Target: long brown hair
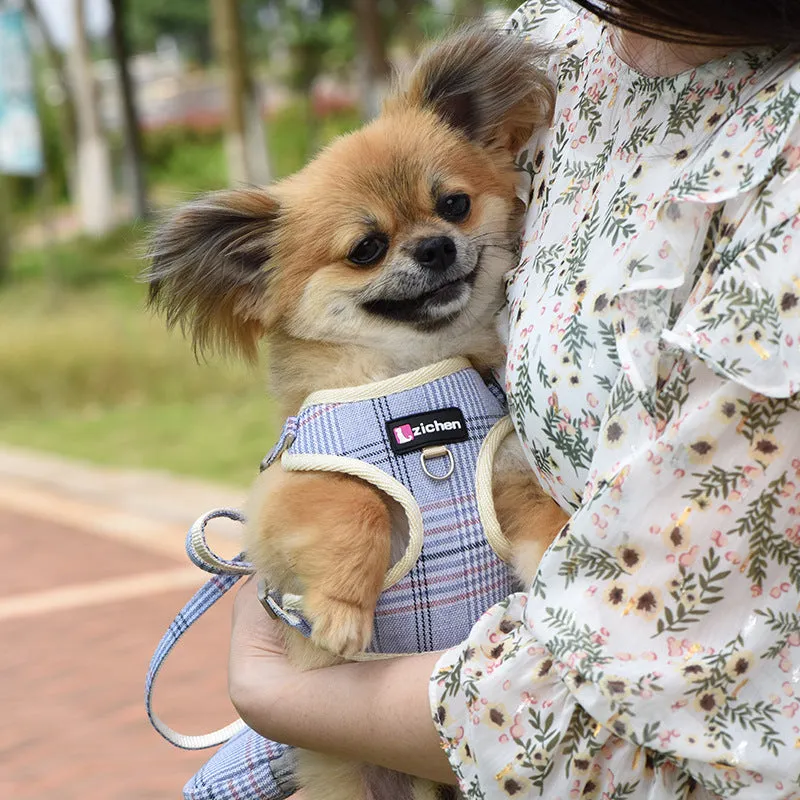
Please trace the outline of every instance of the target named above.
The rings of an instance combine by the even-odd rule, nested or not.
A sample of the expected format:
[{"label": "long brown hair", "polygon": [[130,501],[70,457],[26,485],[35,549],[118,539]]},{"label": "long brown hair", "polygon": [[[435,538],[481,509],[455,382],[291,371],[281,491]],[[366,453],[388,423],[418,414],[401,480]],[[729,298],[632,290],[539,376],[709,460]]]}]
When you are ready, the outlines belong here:
[{"label": "long brown hair", "polygon": [[800,2],[796,0],[572,0],[579,6],[613,25],[661,40],[702,45],[766,45],[777,46],[800,45]]}]

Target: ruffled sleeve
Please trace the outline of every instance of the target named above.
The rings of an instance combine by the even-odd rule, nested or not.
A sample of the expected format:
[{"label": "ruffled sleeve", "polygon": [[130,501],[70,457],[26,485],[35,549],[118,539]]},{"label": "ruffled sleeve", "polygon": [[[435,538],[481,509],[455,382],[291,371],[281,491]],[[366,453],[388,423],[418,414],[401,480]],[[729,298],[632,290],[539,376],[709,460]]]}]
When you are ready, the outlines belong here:
[{"label": "ruffled sleeve", "polygon": [[[705,793],[685,793],[692,783],[688,775],[667,764],[656,752],[629,744],[592,718],[577,701],[573,693],[580,681],[561,679],[560,666],[550,651],[537,640],[525,622],[526,595],[518,594],[491,609],[475,627],[468,643],[443,655],[432,678],[430,696],[435,719],[445,750],[467,798],[545,797],[551,800],[614,798],[637,799],[708,797]],[[657,778],[661,794],[646,789]]]},{"label": "ruffled sleeve", "polygon": [[[726,375],[713,355],[689,346],[684,358],[678,357],[661,390],[662,418],[653,422],[656,433],[643,441],[627,437],[638,422],[622,410],[605,423],[598,452],[611,445],[619,454],[595,479],[589,495],[544,558],[529,595],[518,594],[490,610],[474,628],[467,643],[443,655],[431,682],[431,704],[444,745],[467,797],[542,796],[552,800],[595,797],[658,800],[723,796],[746,800],[795,800],[800,797],[800,613],[800,395],[774,392],[770,369],[763,372],[764,387],[754,369],[743,382]],[[712,293],[717,312],[734,327],[725,333],[731,358],[751,346],[751,333],[736,343],[736,331],[746,327],[739,290],[729,292],[722,276]],[[800,276],[781,250],[765,249],[760,268],[793,284]],[[796,315],[800,303],[770,294],[770,307]],[[800,227],[797,215],[780,233]],[[793,336],[791,325],[779,329],[781,337]]]}]

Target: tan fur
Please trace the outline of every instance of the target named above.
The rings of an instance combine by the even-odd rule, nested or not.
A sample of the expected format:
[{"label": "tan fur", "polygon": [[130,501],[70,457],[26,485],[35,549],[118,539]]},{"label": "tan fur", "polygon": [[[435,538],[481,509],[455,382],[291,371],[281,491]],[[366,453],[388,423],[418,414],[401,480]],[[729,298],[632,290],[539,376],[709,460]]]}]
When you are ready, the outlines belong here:
[{"label": "tan fur", "polygon": [[[519,212],[512,152],[550,118],[554,91],[533,63],[542,52],[518,38],[473,27],[438,44],[420,61],[406,89],[397,91],[376,121],[332,144],[300,172],[269,188],[216,193],[178,211],[154,238],[150,273],[152,302],[163,307],[169,323],[183,326],[200,349],[216,345],[253,356],[262,337],[269,341],[271,384],[284,413],[293,415],[309,392],[383,380],[455,355],[466,356],[484,373],[503,358],[494,318],[503,301],[503,274],[514,265]],[[274,465],[258,479],[248,507],[247,551],[261,574],[279,591],[301,593],[314,631],[310,641],[287,631],[288,658],[305,670],[337,662],[368,645],[376,603],[390,559],[393,509],[373,486],[348,476],[324,473],[286,473]],[[529,582],[541,554],[567,518],[542,491],[516,443],[506,443],[496,462],[493,491],[500,525],[514,545],[519,576]],[[370,770],[314,753],[302,754],[299,778],[311,800],[402,800],[371,795],[381,783]],[[456,251],[456,262],[446,268],[458,290],[440,303],[435,275],[415,255],[421,243],[434,237],[448,237]],[[386,250],[379,262],[357,266],[349,256],[363,236],[385,236]],[[464,219],[450,220],[439,211],[440,198],[466,193],[472,205]],[[436,786],[416,779],[406,783],[415,800],[436,797]]]},{"label": "tan fur", "polygon": [[260,475],[250,501],[247,552],[271,586],[278,586],[304,595],[305,611],[313,627],[312,640],[316,645],[335,654],[345,656],[360,652],[369,644],[375,607],[389,563],[391,525],[388,510],[378,490],[369,484],[346,475],[320,473],[284,472],[278,463]]},{"label": "tan fur", "polygon": [[357,800],[366,796],[363,774],[363,765],[333,757],[301,750],[298,754],[298,773],[303,776],[303,785],[313,787],[313,800]]},{"label": "tan fur", "polygon": [[532,480],[530,467],[526,472],[509,472],[495,471],[493,478],[493,495],[496,514],[502,530],[513,546],[513,569],[524,587],[530,586],[544,552],[568,520],[567,514],[553,502],[552,498],[543,491],[537,481]]},{"label": "tan fur", "polygon": [[[461,69],[467,52],[469,61],[485,65],[484,69],[466,77],[465,84],[472,87],[479,86],[489,73],[495,85],[504,87],[507,92],[477,92],[473,102],[456,107],[449,112],[452,122],[466,116],[477,137],[483,140],[485,148],[502,158],[520,149],[530,136],[531,130],[547,126],[551,121],[555,92],[553,85],[536,72],[536,64],[520,65],[515,55],[513,42],[503,42],[498,46],[497,38],[485,36],[485,30],[478,26],[464,29],[460,35],[439,43],[424,55],[411,75],[408,87],[387,102],[387,110],[427,106],[435,109],[451,98],[454,91],[451,87],[445,88],[440,97],[431,97],[431,86],[447,83],[451,74]],[[547,54],[540,48],[539,57]]]}]

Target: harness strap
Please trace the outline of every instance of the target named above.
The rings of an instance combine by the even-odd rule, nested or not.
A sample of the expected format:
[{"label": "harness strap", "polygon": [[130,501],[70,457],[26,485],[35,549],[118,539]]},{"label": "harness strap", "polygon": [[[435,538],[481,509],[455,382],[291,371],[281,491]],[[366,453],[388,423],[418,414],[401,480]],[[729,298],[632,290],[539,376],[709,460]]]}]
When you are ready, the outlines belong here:
[{"label": "harness strap", "polygon": [[290,416],[286,420],[281,431],[279,439],[267,455],[263,459],[260,466],[261,473],[274,463],[279,457],[294,441],[296,437],[298,425],[298,416]]},{"label": "harness strap", "polygon": [[192,562],[205,571],[214,575],[205,585],[200,588],[177,615],[162,638],[150,662],[145,687],[145,703],[148,716],[152,726],[168,741],[181,749],[194,750],[209,748],[225,742],[247,727],[242,720],[238,720],[216,731],[203,735],[184,735],[172,729],[157,716],[152,707],[152,695],[156,678],[166,658],[191,625],[196,621],[237,583],[244,576],[253,573],[252,565],[245,561],[243,553],[231,560],[224,559],[215,554],[208,545],[205,536],[206,524],[212,519],[225,517],[244,524],[244,517],[240,511],[221,507],[206,513],[193,524],[187,536],[186,545],[187,553]]},{"label": "harness strap", "polygon": [[263,606],[278,619],[288,626],[294,629],[306,638],[310,638],[312,631],[311,625],[302,613],[302,596],[291,594],[283,594],[275,590],[270,590],[265,586],[260,586],[259,598]]}]

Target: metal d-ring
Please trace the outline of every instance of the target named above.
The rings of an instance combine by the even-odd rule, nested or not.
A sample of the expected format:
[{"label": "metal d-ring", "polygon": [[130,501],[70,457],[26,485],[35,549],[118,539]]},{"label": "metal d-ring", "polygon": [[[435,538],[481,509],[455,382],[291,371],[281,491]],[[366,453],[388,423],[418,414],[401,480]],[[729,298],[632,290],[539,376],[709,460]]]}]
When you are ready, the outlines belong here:
[{"label": "metal d-ring", "polygon": [[[420,455],[421,465],[424,473],[433,480],[446,480],[453,474],[455,464],[452,452],[445,446],[440,446],[430,447],[423,449]],[[438,475],[431,472],[428,468],[426,462],[429,459],[439,458],[446,456],[449,460],[449,464],[446,473],[442,475]]]}]

